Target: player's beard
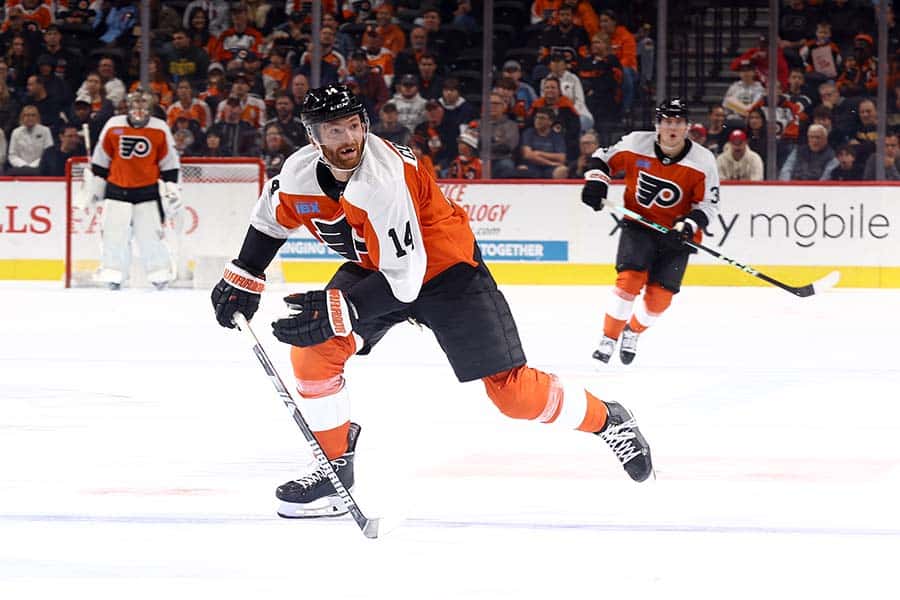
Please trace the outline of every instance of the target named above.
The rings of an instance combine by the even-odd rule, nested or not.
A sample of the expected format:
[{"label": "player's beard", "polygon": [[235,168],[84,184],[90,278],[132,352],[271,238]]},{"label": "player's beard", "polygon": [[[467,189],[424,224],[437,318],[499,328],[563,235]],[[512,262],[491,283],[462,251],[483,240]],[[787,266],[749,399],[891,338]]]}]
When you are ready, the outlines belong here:
[{"label": "player's beard", "polygon": [[364,141],[358,142],[355,141],[342,144],[334,148],[327,146],[321,146],[322,153],[327,162],[338,169],[349,171],[358,167],[362,157]]}]

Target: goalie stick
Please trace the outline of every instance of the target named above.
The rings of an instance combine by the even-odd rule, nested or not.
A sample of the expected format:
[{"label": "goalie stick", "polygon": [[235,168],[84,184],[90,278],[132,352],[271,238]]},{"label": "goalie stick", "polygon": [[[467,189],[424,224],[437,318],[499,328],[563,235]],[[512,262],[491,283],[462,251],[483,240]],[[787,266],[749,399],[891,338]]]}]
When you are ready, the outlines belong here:
[{"label": "goalie stick", "polygon": [[294,400],[244,315],[237,311],[234,316],[234,321],[238,328],[245,336],[247,342],[251,344],[253,351],[275,388],[278,395],[289,410],[294,420],[306,439],[318,464],[323,470],[342,501],[365,536],[371,539],[378,538],[379,532],[380,518],[367,518],[362,512],[349,492],[344,486],[298,408]]},{"label": "goalie stick", "polygon": [[[690,241],[684,241],[685,245],[705,252],[755,277],[800,297],[806,297],[821,293],[835,286],[840,278],[840,271],[832,271],[824,277],[806,285],[797,287],[791,286],[760,272],[751,266],[740,263],[704,245]],[[669,228],[647,219],[638,213],[622,206],[604,202],[604,205],[645,225],[662,233],[668,232]]]}]

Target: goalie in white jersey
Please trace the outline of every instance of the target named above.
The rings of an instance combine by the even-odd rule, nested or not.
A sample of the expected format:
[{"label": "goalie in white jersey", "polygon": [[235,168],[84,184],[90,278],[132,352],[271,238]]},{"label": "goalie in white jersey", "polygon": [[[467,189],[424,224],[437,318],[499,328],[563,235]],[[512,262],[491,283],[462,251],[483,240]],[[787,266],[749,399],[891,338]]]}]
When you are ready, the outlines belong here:
[{"label": "goalie in white jersey", "polygon": [[117,290],[128,277],[131,256],[130,247],[132,233],[139,248],[147,278],[157,289],[163,289],[174,276],[174,271],[163,233],[163,217],[174,214],[182,207],[179,183],[180,163],[171,132],[165,122],[150,115],[153,99],[149,92],[139,89],[127,95],[128,114],[111,117],[104,126],[92,156],[90,169],[84,172],[84,184],[75,198],[75,206],[85,208],[90,203],[104,201],[101,228],[102,249],[101,264],[97,279]]},{"label": "goalie in white jersey", "polygon": [[[678,97],[662,102],[656,111],[657,128],[655,132],[634,132],[625,136],[614,146],[596,151],[590,160],[585,175],[586,182],[582,192],[582,201],[597,211],[602,209],[611,176],[624,172],[626,190],[624,195],[625,207],[671,230],[664,235],[627,217],[623,218],[616,260],[617,277],[611,304],[605,316],[602,336],[593,357],[603,362],[608,362],[621,335],[620,360],[627,365],[635,358],[638,336],[655,322],[669,306],[674,295],[679,292],[690,254],[696,251],[683,243],[689,240],[700,243],[703,228],[718,215],[719,179],[715,158],[709,150],[688,140],[688,108]],[[642,291],[643,299],[636,302]]]}]

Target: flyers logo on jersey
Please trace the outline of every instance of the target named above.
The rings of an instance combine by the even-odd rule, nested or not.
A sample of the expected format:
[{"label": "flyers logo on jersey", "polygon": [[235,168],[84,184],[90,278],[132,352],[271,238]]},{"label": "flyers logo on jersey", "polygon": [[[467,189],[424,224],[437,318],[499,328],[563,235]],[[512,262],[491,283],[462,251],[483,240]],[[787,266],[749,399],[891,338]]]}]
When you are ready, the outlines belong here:
[{"label": "flyers logo on jersey", "polygon": [[149,156],[152,146],[150,141],[147,137],[130,135],[122,135],[119,139],[119,153],[122,158],[126,159],[137,158],[141,158]]},{"label": "flyers logo on jersey", "polygon": [[654,203],[664,208],[672,207],[678,203],[681,199],[683,194],[681,188],[674,182],[651,175],[645,171],[640,171],[638,175],[636,199],[642,206],[651,207]]},{"label": "flyers logo on jersey", "polygon": [[328,221],[321,219],[311,219],[311,224],[315,227],[318,237],[332,250],[346,259],[355,262],[360,262],[360,254],[367,254],[367,249],[365,241],[356,237],[352,228],[346,220],[346,216],[342,214],[336,220]]}]

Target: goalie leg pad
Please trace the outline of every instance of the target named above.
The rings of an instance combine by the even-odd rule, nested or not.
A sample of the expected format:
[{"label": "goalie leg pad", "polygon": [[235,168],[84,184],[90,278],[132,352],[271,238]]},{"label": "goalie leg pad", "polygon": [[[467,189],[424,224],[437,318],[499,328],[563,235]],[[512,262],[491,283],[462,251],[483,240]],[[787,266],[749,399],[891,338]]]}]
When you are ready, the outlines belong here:
[{"label": "goalie leg pad", "polygon": [[101,282],[121,284],[128,270],[130,261],[130,249],[131,223],[134,207],[131,203],[108,199],[104,201],[101,225],[101,268],[98,278]]},{"label": "goalie leg pad", "polygon": [[163,283],[172,280],[172,266],[169,251],[164,241],[164,233],[156,201],[147,201],[134,205],[133,227],[135,239],[138,245],[148,280],[152,283]]}]

